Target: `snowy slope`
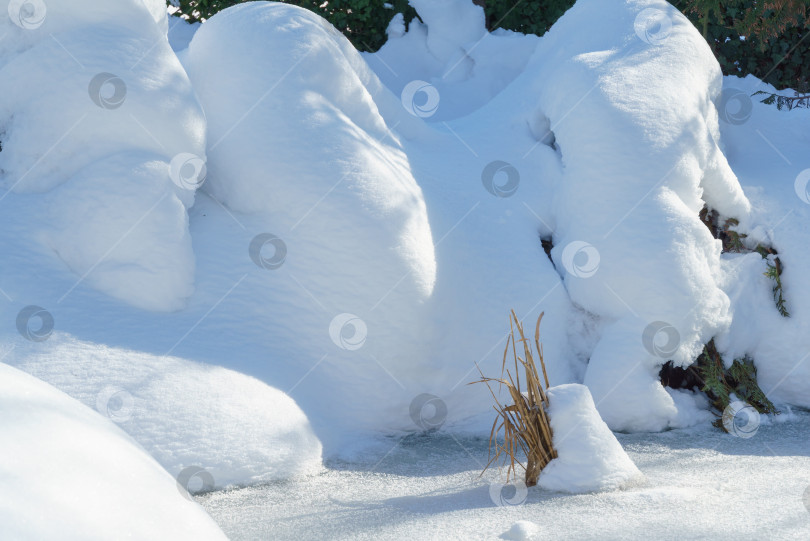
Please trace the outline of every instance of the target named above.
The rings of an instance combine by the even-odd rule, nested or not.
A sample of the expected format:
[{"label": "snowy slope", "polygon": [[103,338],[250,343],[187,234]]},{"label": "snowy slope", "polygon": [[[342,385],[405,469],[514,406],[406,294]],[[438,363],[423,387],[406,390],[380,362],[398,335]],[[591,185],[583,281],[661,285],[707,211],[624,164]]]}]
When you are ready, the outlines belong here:
[{"label": "snowy slope", "polygon": [[222,540],[227,539],[202,508],[179,489],[176,481],[112,422],[39,380],[4,364],[0,364],[0,426],[3,436],[0,446],[0,477],[3,487],[0,493],[0,525],[4,539],[201,539]]}]

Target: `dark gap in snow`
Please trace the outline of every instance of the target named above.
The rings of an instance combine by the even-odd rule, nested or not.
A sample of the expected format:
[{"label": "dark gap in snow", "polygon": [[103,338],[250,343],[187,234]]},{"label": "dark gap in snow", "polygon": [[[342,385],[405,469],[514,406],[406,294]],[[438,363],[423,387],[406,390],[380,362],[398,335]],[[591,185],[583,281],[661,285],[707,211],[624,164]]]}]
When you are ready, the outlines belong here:
[{"label": "dark gap in snow", "polygon": [[709,230],[714,238],[721,240],[723,253],[748,253],[757,252],[766,262],[767,271],[763,273],[774,282],[773,291],[774,301],[779,312],[784,317],[791,317],[786,305],[781,277],[783,270],[783,266],[776,249],[769,245],[758,243],[754,246],[751,241],[746,241],[748,234],[737,232],[736,227],[740,224],[736,218],[726,218],[720,226],[720,216],[718,212],[705,205],[699,214],[699,218]]},{"label": "dark gap in snow", "polygon": [[551,252],[553,248],[553,241],[551,236],[541,236],[540,238],[542,247],[552,265],[556,268],[556,265],[555,265],[551,255]]},{"label": "dark gap in snow", "polygon": [[659,374],[659,378],[663,386],[675,389],[701,390],[703,380],[702,380],[695,365],[685,368],[673,365],[673,361],[667,361],[661,368]]},{"label": "dark gap in snow", "polygon": [[720,224],[720,216],[717,210],[711,209],[705,205],[699,214],[700,221],[707,227],[713,238],[721,240],[723,247],[723,252],[738,251],[743,248],[734,241],[739,241],[740,237],[736,232],[731,229],[733,226],[738,225],[738,220],[731,218],[726,220],[722,226]]},{"label": "dark gap in snow", "polygon": [[707,227],[714,238],[718,238],[718,230],[717,223],[719,219],[719,214],[716,210],[710,209],[705,204],[703,208],[699,213],[699,217],[702,223]]},{"label": "dark gap in snow", "polygon": [[[715,411],[725,413],[728,407],[738,400],[753,407],[759,414],[778,414],[779,412],[758,384],[756,365],[748,355],[733,360],[730,366],[717,348],[713,338],[704,347],[702,352],[691,365],[685,368],[676,367],[671,360],[664,364],[659,373],[661,384],[674,389],[688,389],[702,392],[709,400]],[[714,425],[729,432],[729,427],[724,425],[725,421],[717,420]]]}]

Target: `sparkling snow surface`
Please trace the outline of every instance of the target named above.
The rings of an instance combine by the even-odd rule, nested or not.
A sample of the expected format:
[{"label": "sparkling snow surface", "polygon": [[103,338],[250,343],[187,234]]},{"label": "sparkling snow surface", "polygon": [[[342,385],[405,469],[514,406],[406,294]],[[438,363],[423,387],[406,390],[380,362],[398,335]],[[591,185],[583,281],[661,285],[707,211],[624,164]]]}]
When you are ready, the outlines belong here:
[{"label": "sparkling snow surface", "polygon": [[[491,491],[490,479],[499,480],[495,475],[478,476],[487,459],[487,440],[476,438],[457,438],[451,435],[413,436],[381,442],[375,450],[356,462],[329,462],[327,473],[302,480],[209,494],[198,499],[232,540],[318,538],[356,540],[419,539],[602,539],[810,539],[810,448],[807,437],[810,427],[810,413],[794,413],[791,422],[761,426],[753,438],[734,438],[710,427],[675,430],[659,434],[618,435],[620,441],[647,479],[646,484],[628,490],[571,496],[530,487],[526,495],[510,485],[500,491],[503,505],[495,505],[491,493],[498,499],[498,485]],[[520,536],[533,530],[525,521],[538,525],[535,536]]]}]

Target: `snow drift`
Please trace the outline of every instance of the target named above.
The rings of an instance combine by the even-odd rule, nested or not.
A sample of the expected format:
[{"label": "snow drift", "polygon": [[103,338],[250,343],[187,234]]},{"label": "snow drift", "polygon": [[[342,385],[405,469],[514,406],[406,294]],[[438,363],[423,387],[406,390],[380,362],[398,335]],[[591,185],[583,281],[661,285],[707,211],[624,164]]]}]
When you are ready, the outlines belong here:
[{"label": "snow drift", "polygon": [[114,421],[155,458],[169,473],[176,476],[189,467],[202,468],[210,477],[211,488],[264,482],[321,472],[321,444],[313,433],[306,417],[291,398],[255,379],[224,368],[199,364],[174,357],[162,357],[90,344],[57,335],[34,350],[16,349],[6,356],[7,362],[57,387],[82,403]]},{"label": "snow drift", "polygon": [[[435,296],[439,321],[449,320],[440,306],[460,305],[466,327],[478,329],[478,341],[446,332],[470,359],[496,349],[486,328],[498,319],[488,303],[512,302],[512,284],[521,284],[524,298],[551,316],[543,338],[550,361],[568,360],[572,367],[549,367],[559,383],[582,377],[593,393],[597,408],[612,428],[623,430],[660,430],[699,418],[692,400],[675,400],[658,382],[659,367],[669,359],[682,366],[691,364],[707,341],[729,329],[733,314],[725,291],[720,245],[697,217],[703,205],[746,222],[751,207],[722,153],[716,107],[722,83],[721,72],[705,41],[686,18],[666,2],[602,2],[581,0],[535,45],[513,48],[533,51],[509,84],[483,104],[474,97],[460,106],[468,115],[455,121],[441,122],[456,150],[446,145],[431,153],[423,139],[408,138],[408,152],[416,170],[431,172],[416,176],[425,194],[432,222],[468,204],[483,202],[445,246],[437,247],[438,277]],[[484,44],[506,43],[512,36],[471,32],[473,6],[444,1],[424,8],[427,28],[415,22],[406,34],[397,33],[368,62],[394,90],[402,87],[411,57],[416,65],[430,65],[425,59],[464,63],[474,56],[485,60]],[[519,175],[516,191],[500,194],[499,208],[471,192],[468,179],[475,174],[459,162],[470,161],[486,173],[486,163],[497,157]],[[457,249],[466,233],[481,246],[498,245],[499,255],[471,265],[455,265],[472,255]],[[454,86],[475,96],[476,81],[497,76],[487,62],[476,62],[473,71],[453,78]],[[539,250],[537,235],[549,240],[556,275]],[[530,219],[496,230],[495,222],[516,221],[529,210]],[[432,78],[440,94],[450,77]],[[445,353],[453,347],[438,340],[436,349]],[[446,293],[455,287],[483,294]],[[424,120],[439,121],[440,99],[436,114]],[[446,178],[459,178],[457,191]],[[483,280],[491,267],[496,280]],[[471,152],[464,155],[458,141]],[[561,278],[565,287],[554,291]],[[448,271],[451,285],[442,281]],[[522,238],[528,230],[535,239]]]},{"label": "snow drift", "polygon": [[[541,337],[552,384],[586,382],[599,411],[614,430],[658,430],[705,421],[700,399],[684,391],[668,392],[658,383],[658,369],[667,359],[688,365],[712,336],[725,354],[754,356],[764,384],[784,400],[806,406],[808,302],[806,240],[809,206],[792,184],[801,170],[780,170],[779,185],[761,180],[772,174],[745,161],[757,132],[723,128],[729,154],[751,172],[745,197],[722,152],[718,121],[721,72],[700,35],[674,8],[660,1],[581,0],[542,38],[484,29],[481,8],[460,0],[413,2],[423,16],[405,31],[401,16],[391,22],[388,42],[378,53],[361,55],[324,19],[295,7],[255,1],[227,9],[200,26],[183,58],[188,76],[167,44],[165,15],[159,0],[92,3],[51,0],[43,19],[0,21],[0,178],[8,262],[0,278],[6,333],[14,333],[13,319],[26,304],[52,309],[58,328],[77,338],[40,345],[18,342],[13,362],[94,407],[128,395],[144,408],[121,424],[171,471],[202,462],[222,484],[260,481],[317,469],[321,448],[306,419],[332,455],[354,431],[427,430],[469,419],[479,433],[491,424],[487,391],[463,385],[500,360],[509,307],[528,323],[545,311]],[[704,204],[741,222],[740,230],[777,246],[787,267],[784,278],[794,318],[758,314],[770,293],[758,256],[725,256],[697,216]],[[234,374],[165,356],[174,350],[177,357],[219,364],[258,377],[273,388]],[[228,393],[214,382],[230,381],[239,392]],[[582,426],[605,435],[593,418]],[[119,301],[88,291],[85,281]]]},{"label": "snow drift", "polygon": [[0,428],[4,436],[0,442],[0,476],[3,480],[3,489],[0,493],[0,522],[6,539],[74,539],[78,540],[120,538],[143,539],[227,539],[214,522],[200,506],[178,489],[177,482],[113,423],[41,381],[6,365],[0,363]]}]

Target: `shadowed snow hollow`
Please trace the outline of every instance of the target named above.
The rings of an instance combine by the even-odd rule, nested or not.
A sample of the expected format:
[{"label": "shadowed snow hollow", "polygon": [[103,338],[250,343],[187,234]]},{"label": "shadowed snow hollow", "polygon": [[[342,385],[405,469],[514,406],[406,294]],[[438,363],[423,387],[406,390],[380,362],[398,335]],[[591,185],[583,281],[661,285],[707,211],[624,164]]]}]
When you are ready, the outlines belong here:
[{"label": "shadowed snow hollow", "polygon": [[388,29],[388,41],[376,52],[363,55],[383,83],[409,107],[428,122],[438,122],[463,117],[485,104],[507,86],[522,72],[538,41],[537,37],[499,29],[490,33],[486,31],[484,9],[468,0],[413,0],[409,3],[417,10],[420,18],[409,21],[407,33],[402,14],[395,16]]}]

